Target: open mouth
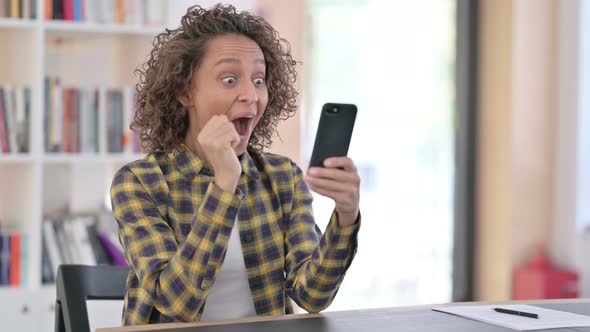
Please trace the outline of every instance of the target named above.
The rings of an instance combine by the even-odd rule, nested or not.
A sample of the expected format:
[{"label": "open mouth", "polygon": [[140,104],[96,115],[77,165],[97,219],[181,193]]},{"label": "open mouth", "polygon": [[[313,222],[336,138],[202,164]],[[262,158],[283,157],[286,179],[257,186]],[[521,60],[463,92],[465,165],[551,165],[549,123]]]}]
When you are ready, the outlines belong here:
[{"label": "open mouth", "polygon": [[251,115],[247,116],[239,117],[233,120],[232,121],[237,132],[240,136],[246,136],[250,130],[250,127],[254,117],[253,115]]}]

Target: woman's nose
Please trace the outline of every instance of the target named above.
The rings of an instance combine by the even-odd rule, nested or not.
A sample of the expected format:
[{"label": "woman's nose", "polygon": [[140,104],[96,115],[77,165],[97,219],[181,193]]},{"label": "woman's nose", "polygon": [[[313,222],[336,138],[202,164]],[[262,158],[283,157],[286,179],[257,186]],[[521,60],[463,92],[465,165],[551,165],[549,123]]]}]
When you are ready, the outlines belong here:
[{"label": "woman's nose", "polygon": [[238,99],[240,102],[244,102],[249,103],[258,102],[258,96],[257,91],[255,85],[251,82],[247,82],[242,85]]}]

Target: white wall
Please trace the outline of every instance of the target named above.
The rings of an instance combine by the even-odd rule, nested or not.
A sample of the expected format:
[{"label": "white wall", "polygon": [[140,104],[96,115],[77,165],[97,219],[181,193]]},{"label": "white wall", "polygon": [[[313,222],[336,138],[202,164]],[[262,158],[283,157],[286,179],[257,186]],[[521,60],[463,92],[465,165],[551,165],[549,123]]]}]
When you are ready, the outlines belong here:
[{"label": "white wall", "polygon": [[579,132],[578,137],[578,158],[579,180],[578,195],[577,224],[579,228],[590,228],[590,1],[584,0],[581,4],[580,16],[581,20],[580,25],[580,49],[579,53],[580,63],[580,75],[579,82],[580,86],[579,105],[578,112],[579,116],[578,127]]},{"label": "white wall", "polygon": [[590,249],[590,237],[588,233],[590,225],[590,1],[584,0],[559,1],[559,22],[558,91],[556,121],[557,134],[556,141],[556,161],[555,186],[556,190],[555,203],[555,217],[553,230],[552,253],[554,261],[559,262],[562,267],[574,269],[581,273],[580,288],[582,297],[590,297],[590,266],[586,254]]},{"label": "white wall", "polygon": [[224,1],[218,0],[168,0],[174,3],[168,7],[167,18],[166,22],[169,28],[174,28],[178,26],[181,18],[185,13],[187,9],[192,6],[197,4],[204,8],[208,8],[220,2],[226,4],[230,4],[236,7],[238,11],[244,10],[254,12],[256,9],[256,0],[228,0]]},{"label": "white wall", "polygon": [[480,30],[478,112],[477,211],[476,272],[475,293],[478,300],[507,300],[511,298],[513,269],[526,263],[540,246],[551,246],[555,195],[555,119],[557,58],[557,0],[481,0],[480,5]]}]

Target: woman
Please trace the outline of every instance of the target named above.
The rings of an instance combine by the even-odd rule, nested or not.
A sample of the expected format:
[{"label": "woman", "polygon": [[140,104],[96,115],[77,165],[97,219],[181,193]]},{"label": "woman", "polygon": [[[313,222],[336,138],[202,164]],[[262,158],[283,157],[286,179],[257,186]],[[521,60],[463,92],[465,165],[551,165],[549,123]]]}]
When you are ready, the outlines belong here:
[{"label": "woman", "polygon": [[[232,318],[260,315],[278,315],[293,312],[289,298],[309,312],[319,312],[330,304],[356,251],[359,222],[359,177],[353,161],[346,157],[327,159],[324,167],[310,169],[306,175],[288,158],[263,152],[263,148],[269,146],[278,121],[289,117],[296,111],[295,70],[288,43],[263,19],[246,12],[236,12],[235,7],[218,5],[208,11],[198,6],[189,8],[178,29],[169,30],[157,36],[149,59],[139,71],[137,111],[131,127],[140,134],[143,148],[149,153],[144,159],[126,165],[115,174],[111,189],[113,210],[119,226],[119,236],[131,269],[127,281],[123,320],[125,325]],[[314,221],[309,188],[335,200],[335,210],[323,237]]]}]

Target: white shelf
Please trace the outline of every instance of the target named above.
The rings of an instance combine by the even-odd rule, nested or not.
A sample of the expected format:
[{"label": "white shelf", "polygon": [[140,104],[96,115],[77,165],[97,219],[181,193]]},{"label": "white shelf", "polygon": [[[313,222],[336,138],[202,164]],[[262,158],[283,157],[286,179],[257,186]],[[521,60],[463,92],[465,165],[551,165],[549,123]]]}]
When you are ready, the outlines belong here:
[{"label": "white shelf", "polygon": [[0,291],[12,291],[16,292],[21,291],[27,289],[26,287],[22,287],[22,286],[15,287],[7,285],[4,285],[0,286]]},{"label": "white shelf", "polygon": [[21,29],[33,29],[37,26],[38,22],[36,20],[26,19],[18,19],[4,18],[0,18],[0,28]]},{"label": "white shelf", "polygon": [[43,162],[49,164],[58,164],[62,163],[66,164],[87,163],[98,163],[103,162],[114,163],[129,162],[144,158],[144,154],[128,154],[124,153],[118,154],[119,153],[105,154],[69,154],[57,153],[53,154],[49,153],[43,156]]},{"label": "white shelf", "polygon": [[24,163],[31,162],[35,159],[29,154],[0,154],[0,164],[9,163]]},{"label": "white shelf", "polygon": [[[144,158],[144,154],[117,153],[105,154],[79,154],[73,153],[69,154],[59,153],[48,153],[43,155],[41,159],[43,163],[50,164],[58,164],[62,163],[66,164],[87,163],[101,163],[99,162],[115,163],[130,162]],[[0,165],[5,164],[9,164],[30,163],[34,162],[37,158],[29,154],[0,154]]]},{"label": "white shelf", "polygon": [[50,292],[55,292],[55,290],[56,284],[54,283],[43,283],[45,284],[41,284],[40,289],[41,291]]},{"label": "white shelf", "polygon": [[44,21],[41,25],[44,30],[50,33],[55,33],[71,35],[86,35],[90,34],[107,35],[131,35],[152,37],[164,31],[164,27],[155,27],[135,25],[105,24],[78,22],[54,20],[52,21]]},{"label": "white shelf", "polygon": [[137,25],[107,24],[68,21],[60,20],[41,21],[30,19],[22,19],[0,18],[0,29],[20,29],[25,30],[30,29],[34,29],[38,27],[50,34],[83,35],[133,35],[138,36],[153,37],[158,34],[165,31],[165,27],[158,27]]},{"label": "white shelf", "polygon": [[[30,153],[0,153],[0,221],[17,229],[28,237],[26,251],[32,253],[24,264],[29,272],[27,280],[23,280],[23,286],[18,288],[0,287],[0,298],[15,290],[34,291],[52,289],[54,285],[41,285],[41,259],[42,241],[41,228],[44,215],[59,207],[78,212],[81,207],[102,206],[112,177],[118,168],[127,163],[143,158],[145,154],[104,152],[106,141],[99,141],[100,153],[44,153],[44,79],[48,76],[58,76],[73,86],[100,85],[116,87],[129,86],[136,81],[132,70],[145,61],[145,57],[151,48],[151,38],[164,31],[163,27],[136,26],[115,24],[105,24],[37,19],[20,19],[0,18],[0,40],[3,45],[13,45],[0,53],[0,61],[6,65],[0,67],[0,84],[25,85],[32,89],[30,128]],[[98,127],[102,140],[106,131],[104,120],[100,115]],[[67,44],[55,45],[51,40],[55,38],[72,39]],[[38,0],[38,12],[42,12],[43,2]]]}]

